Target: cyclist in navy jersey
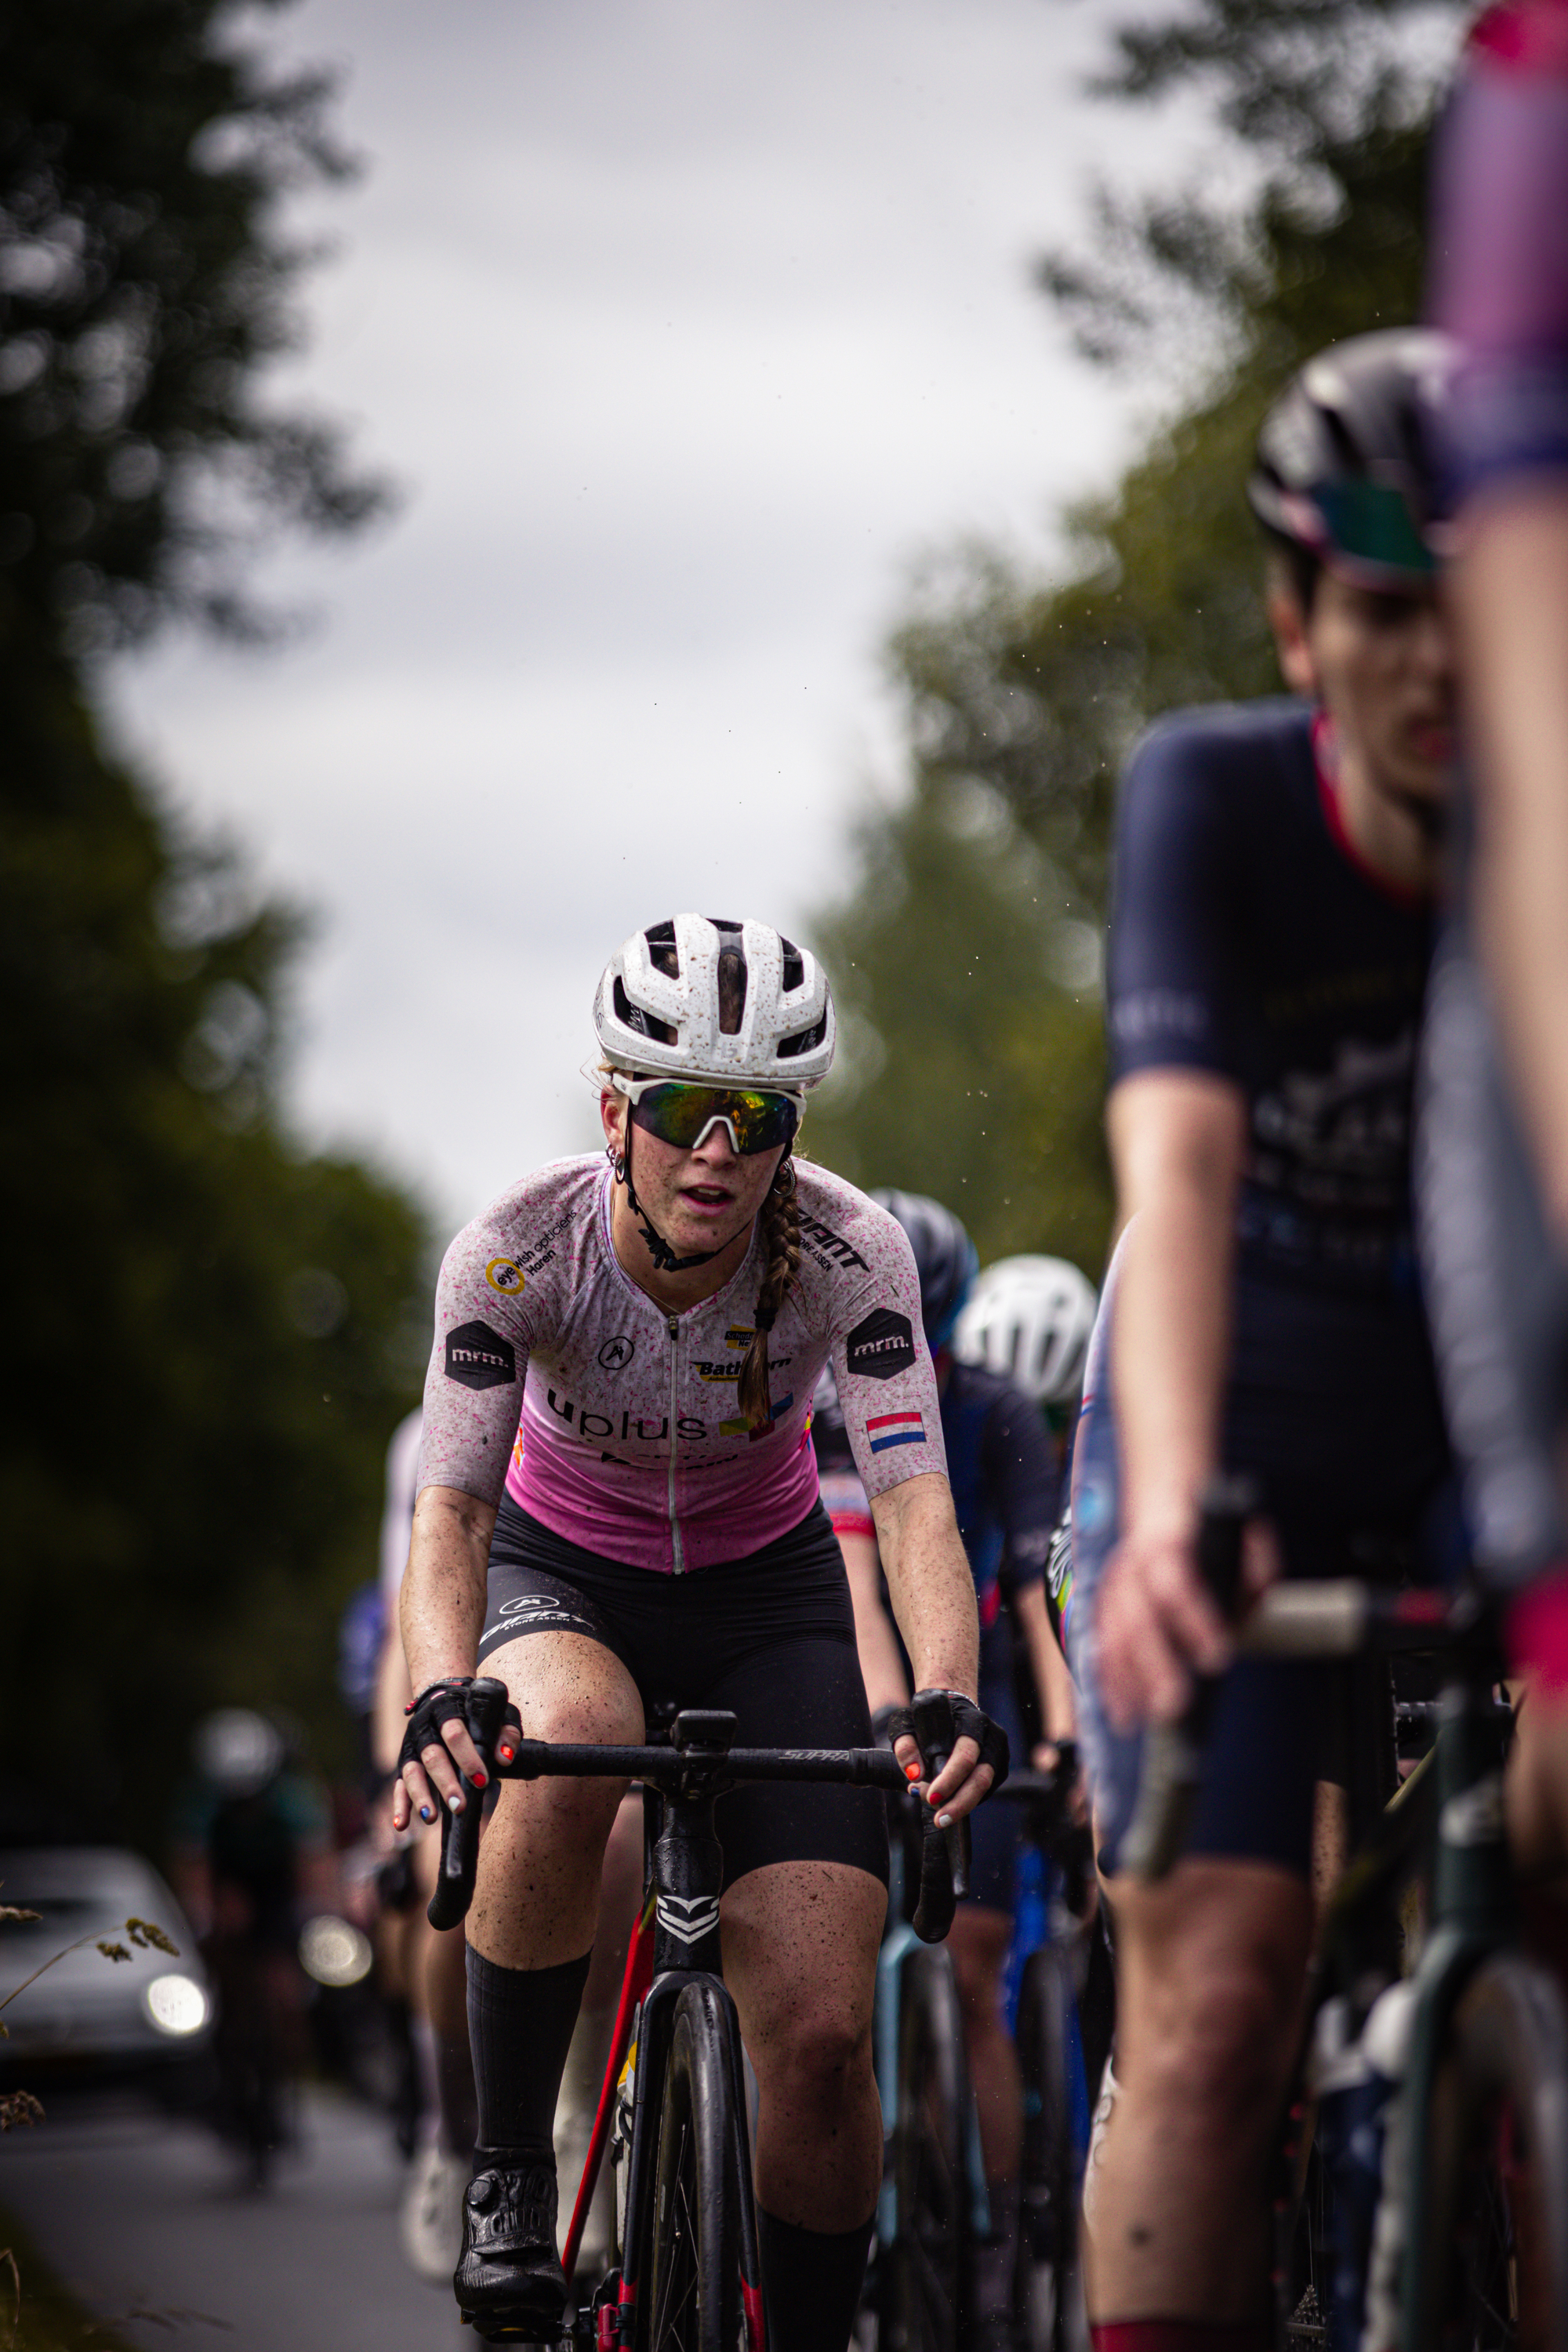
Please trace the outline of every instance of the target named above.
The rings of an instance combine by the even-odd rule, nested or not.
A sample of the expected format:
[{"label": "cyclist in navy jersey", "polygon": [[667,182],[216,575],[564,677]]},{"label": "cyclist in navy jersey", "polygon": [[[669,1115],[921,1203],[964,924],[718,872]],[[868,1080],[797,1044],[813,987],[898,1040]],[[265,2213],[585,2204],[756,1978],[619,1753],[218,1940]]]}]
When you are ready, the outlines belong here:
[{"label": "cyclist in navy jersey", "polygon": [[[980,1622],[980,1701],[988,1715],[1005,1727],[1015,1757],[1028,1752],[1015,1691],[1009,1610],[1021,1626],[1037,1687],[1040,1715],[1055,1737],[1071,1730],[1070,1680],[1050,1631],[1042,1580],[1061,1487],[1060,1461],[1032,1399],[1011,1381],[953,1357],[951,1341],[973,1279],[975,1254],[961,1222],[935,1201],[891,1189],[870,1195],[891,1212],[909,1235],[920,1277],[922,1322],[937,1373],[943,1441],[958,1523],[973,1578]],[[994,1805],[973,1816],[971,1895],[961,1904],[948,1939],[960,1998],[996,2241],[984,2254],[977,2308],[1000,2331],[1009,2313],[1023,2111],[1018,2063],[1003,2015],[1002,1979],[1011,1935],[1018,1823],[1010,1809]],[[845,1555],[856,1610],[858,1643],[872,1710],[908,1702],[907,1666],[882,1601],[875,1532],[830,1375],[825,1375],[814,1404],[813,1434],[824,1500]]]},{"label": "cyclist in navy jersey", "polygon": [[[898,1223],[849,1185],[792,1155],[805,1096],[832,1063],[835,1022],[826,976],[815,959],[765,925],[681,915],[633,936],[603,974],[595,1008],[604,1155],[553,1162],[511,1189],[458,1236],[441,1270],[402,1625],[416,1700],[395,1799],[394,1823],[479,1801],[489,1768],[463,1727],[461,1689],[478,1667],[505,1682],[527,1737],[637,1744],[655,1701],[733,1710],[742,1745],[866,1745],[870,1733],[842,1559],[820,1505],[808,1432],[810,1394],[831,1360],[905,1639],[922,1687],[947,1695],[954,1748],[928,1793],[941,1822],[966,1814],[1006,1769],[1005,1743],[974,1703],[977,1633],[973,1585],[955,1523],[915,1268]],[[858,2299],[882,2158],[869,2031],[886,1882],[885,1819],[875,1791],[757,1784],[720,1798],[724,1960],[759,2085],[755,2170],[769,2334],[777,2352],[844,2352]],[[613,1781],[506,1781],[484,1835],[468,1935],[468,2003],[479,2125],[454,2288],[481,2334],[538,2341],[558,2334],[563,2296],[550,2125],[595,1934],[602,1854],[622,1791]],[[903,1737],[900,1760],[918,1772],[916,1742]]]},{"label": "cyclist in navy jersey", "polygon": [[1422,1190],[1434,1316],[1456,1444],[1467,1463],[1467,1495],[1481,1570],[1511,1596],[1506,1627],[1513,1665],[1532,1682],[1509,1775],[1510,1822],[1522,1859],[1543,1864],[1568,1851],[1568,0],[1513,0],[1486,9],[1473,28],[1436,154],[1431,299],[1436,319],[1459,343],[1459,366],[1444,437],[1455,551],[1449,577],[1468,710],[1467,776],[1476,804],[1474,864],[1435,972],[1424,1106]]},{"label": "cyclist in navy jersey", "polygon": [[1324,1669],[1258,1661],[1228,1666],[1185,1853],[1163,1885],[1131,1885],[1115,1867],[1135,1788],[1140,1724],[1181,1711],[1194,1672],[1226,1669],[1229,1643],[1194,1558],[1199,1491],[1221,1465],[1259,1480],[1268,1526],[1253,1530],[1252,1566],[1339,1574],[1355,1538],[1436,1564],[1449,1460],[1411,1245],[1409,1194],[1411,1097],[1455,722],[1452,664],[1429,546],[1426,415],[1441,397],[1448,354],[1437,337],[1388,332],[1334,346],[1305,367],[1266,419],[1248,493],[1268,539],[1268,604],[1285,679],[1299,699],[1185,712],[1158,723],[1130,760],[1118,810],[1107,987],[1112,1068],[1107,1123],[1125,1234],[1101,1306],[1073,1467],[1074,1605],[1069,1636],[1119,1962],[1116,2096],[1097,2142],[1086,2204],[1086,2274],[1099,2352],[1237,2352],[1269,2341],[1267,2155],[1289,2069],[1310,1935],[1313,1815],[1328,1712]]}]

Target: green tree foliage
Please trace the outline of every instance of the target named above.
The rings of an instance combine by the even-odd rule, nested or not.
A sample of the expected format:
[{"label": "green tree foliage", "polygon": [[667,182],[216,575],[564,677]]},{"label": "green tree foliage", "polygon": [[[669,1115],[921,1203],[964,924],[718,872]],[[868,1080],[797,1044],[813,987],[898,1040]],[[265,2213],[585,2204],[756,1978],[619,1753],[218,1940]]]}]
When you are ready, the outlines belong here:
[{"label": "green tree foliage", "polygon": [[173,610],[237,629],[258,624],[241,585],[241,558],[280,522],[333,532],[364,520],[384,499],[384,487],[349,468],[338,431],[316,418],[279,413],[260,397],[259,368],[298,338],[290,293],[307,254],[289,244],[276,222],[279,198],[307,179],[343,177],[350,164],[327,126],[331,76],[272,77],[237,25],[257,13],[226,0],[15,0],[0,13],[0,574],[22,606],[48,619],[76,653],[142,634]]},{"label": "green tree foliage", "polygon": [[[1154,421],[1147,448],[1107,496],[1083,501],[1064,518],[1065,561],[1058,577],[1043,580],[995,549],[969,545],[924,576],[889,650],[907,715],[912,803],[867,824],[852,896],[816,929],[840,948],[834,966],[863,1058],[881,1073],[826,1107],[815,1141],[868,1181],[917,1181],[905,1135],[948,1136],[917,1161],[929,1173],[966,1169],[967,1188],[946,1192],[983,1242],[1048,1247],[1066,1231],[1096,1236],[1078,1253],[1092,1263],[1109,1220],[1098,1119],[1099,1052],[1061,1053],[1061,1027],[1090,1020],[1051,982],[1063,921],[1102,921],[1116,779],[1137,734],[1162,709],[1279,689],[1260,593],[1260,547],[1242,491],[1258,421],[1283,380],[1310,352],[1341,337],[1413,319],[1419,306],[1426,126],[1434,89],[1433,43],[1413,51],[1406,7],[1352,0],[1206,0],[1177,19],[1124,33],[1103,96],[1131,104],[1195,82],[1255,163],[1251,202],[1227,212],[1199,192],[1136,205],[1101,195],[1092,247],[1041,265],[1041,281],[1070,317],[1085,352],[1106,365],[1181,376],[1198,387],[1178,410]],[[988,1038],[1037,1036],[1042,1079],[990,1092],[982,1150],[949,1059],[928,1043],[961,1001],[966,1058]],[[952,812],[987,807],[985,866],[965,853],[906,859],[908,843],[940,838]],[[875,967],[850,942],[883,937],[889,871],[905,877],[897,918],[900,962]],[[1018,929],[1013,877],[1026,871],[1037,912],[1032,955]],[[968,961],[994,927],[1014,942],[1011,959]],[[1033,1170],[1033,1195],[1020,1207],[1018,1170]]]},{"label": "green tree foliage", "polygon": [[131,777],[104,757],[66,672],[8,692],[7,812],[0,840],[0,1062],[11,1146],[0,1160],[0,1221],[10,1237],[13,1382],[0,1439],[0,1520],[6,1531],[0,1633],[7,1664],[0,1751],[5,1773],[100,1815],[132,1810],[176,1772],[193,1716],[219,1701],[287,1702],[337,1762],[345,1751],[332,1692],[336,1618],[348,1593],[373,1570],[384,1443],[416,1392],[426,1236],[410,1201],[363,1166],[292,1149],[277,1112],[279,1025],[299,924],[276,907],[247,905],[242,872],[214,854],[185,847]]},{"label": "green tree foliage", "polygon": [[327,1760],[344,1761],[348,1729],[332,1693],[337,1615],[374,1567],[385,1440],[417,1392],[427,1286],[426,1238],[417,1206],[372,1169],[298,1149],[279,1107],[290,971],[306,930],[297,913],[258,898],[238,855],[188,837],[143,782],[107,755],[95,726],[85,656],[175,615],[249,626],[243,564],[267,527],[347,528],[373,510],[377,492],[350,473],[332,429],[265,406],[258,367],[289,339],[289,289],[299,262],[276,232],[278,198],[303,172],[339,173],[320,78],[274,83],[237,41],[238,9],[210,0],[58,0],[0,11],[0,689],[7,717],[0,849],[0,1081],[8,1115],[0,1213],[10,1244],[10,1391],[0,1439],[1,1820],[43,1797],[79,1815],[153,1837],[195,1717],[219,1702],[283,1703],[302,1717]]},{"label": "green tree foliage", "polygon": [[1059,920],[1059,880],[990,793],[925,777],[910,805],[861,827],[859,886],[851,903],[816,926],[813,934],[833,976],[844,1029],[839,1067],[812,1104],[803,1150],[864,1186],[890,1182],[942,1199],[962,1214],[984,1256],[1042,1247],[1094,1264],[1103,1250],[1110,1204],[1098,1113],[1102,1078],[1101,1027],[1093,985],[1098,943],[1091,930]]}]

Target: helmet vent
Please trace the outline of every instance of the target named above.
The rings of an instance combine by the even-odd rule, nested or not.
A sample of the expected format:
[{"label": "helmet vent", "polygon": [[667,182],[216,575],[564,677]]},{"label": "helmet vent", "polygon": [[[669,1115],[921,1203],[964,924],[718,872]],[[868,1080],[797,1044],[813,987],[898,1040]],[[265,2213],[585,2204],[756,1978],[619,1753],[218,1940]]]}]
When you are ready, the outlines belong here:
[{"label": "helmet vent", "polygon": [[747,992],[747,971],[744,958],[736,948],[725,948],[721,950],[718,968],[719,1023],[721,1034],[733,1035],[740,1033]]},{"label": "helmet vent", "polygon": [[614,1008],[617,1019],[637,1034],[662,1044],[672,1045],[678,1043],[678,1034],[674,1027],[646,1012],[642,1007],[632,1004],[621,977],[618,973],[614,980],[613,995]]},{"label": "helmet vent", "polygon": [[826,1029],[826,1013],[817,1023],[808,1029],[779,1041],[776,1050],[779,1059],[795,1057],[811,1051],[822,1042]]}]

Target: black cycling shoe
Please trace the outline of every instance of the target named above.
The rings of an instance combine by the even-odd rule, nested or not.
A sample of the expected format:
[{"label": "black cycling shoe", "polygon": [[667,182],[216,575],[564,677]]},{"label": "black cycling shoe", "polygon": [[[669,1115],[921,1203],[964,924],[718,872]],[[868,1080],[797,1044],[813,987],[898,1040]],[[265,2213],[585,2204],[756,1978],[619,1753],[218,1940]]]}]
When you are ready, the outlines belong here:
[{"label": "black cycling shoe", "polygon": [[461,2252],[452,2284],[462,2315],[488,2340],[552,2343],[561,2336],[566,2285],[556,2247],[557,2185],[553,2164],[539,2162],[521,2168],[482,2170],[470,2183],[464,2196]]}]

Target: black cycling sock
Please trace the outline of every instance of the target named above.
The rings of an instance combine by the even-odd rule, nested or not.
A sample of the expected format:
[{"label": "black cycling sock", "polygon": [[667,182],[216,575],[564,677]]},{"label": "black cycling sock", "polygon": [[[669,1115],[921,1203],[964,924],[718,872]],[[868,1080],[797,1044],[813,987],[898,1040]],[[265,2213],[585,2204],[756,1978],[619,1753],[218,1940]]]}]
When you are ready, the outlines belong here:
[{"label": "black cycling sock", "polygon": [[841,2233],[818,2232],[784,2222],[759,2207],[757,2216],[769,2352],[845,2352],[852,2331],[864,2278],[875,2214],[858,2228]]},{"label": "black cycling sock", "polygon": [[471,2155],[478,2135],[477,2100],[470,2042],[466,2035],[460,2042],[438,2032],[436,2036],[436,2065],[438,2109],[442,2138],[449,2154],[462,2158]]},{"label": "black cycling sock", "polygon": [[537,1970],[514,1969],[491,1961],[469,1947],[467,1956],[468,2019],[478,2108],[475,2170],[519,2169],[542,2162],[553,2168],[552,2125],[562,2076],[592,1955]]}]

